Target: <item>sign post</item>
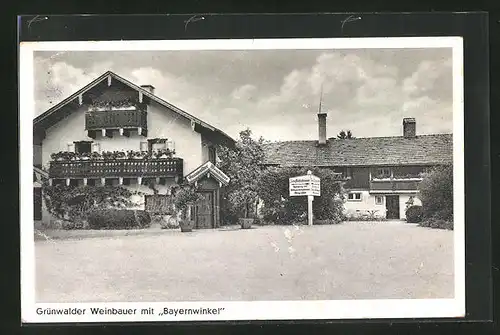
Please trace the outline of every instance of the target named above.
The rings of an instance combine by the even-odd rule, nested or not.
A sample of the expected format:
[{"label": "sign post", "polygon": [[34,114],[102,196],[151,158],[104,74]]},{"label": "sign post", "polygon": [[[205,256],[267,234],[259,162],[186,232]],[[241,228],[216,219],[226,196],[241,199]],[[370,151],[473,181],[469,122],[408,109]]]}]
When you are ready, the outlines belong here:
[{"label": "sign post", "polygon": [[308,206],[308,225],[313,225],[313,204],[314,196],[320,196],[320,178],[311,174],[313,173],[309,170],[307,171],[307,175],[295,177],[289,179],[289,188],[290,196],[307,196]]}]

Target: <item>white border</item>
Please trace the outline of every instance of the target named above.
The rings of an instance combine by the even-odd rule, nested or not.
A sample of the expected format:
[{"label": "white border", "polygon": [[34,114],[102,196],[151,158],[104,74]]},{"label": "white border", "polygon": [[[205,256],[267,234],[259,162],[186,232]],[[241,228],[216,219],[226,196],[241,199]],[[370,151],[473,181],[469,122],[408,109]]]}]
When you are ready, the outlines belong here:
[{"label": "white border", "polygon": [[[332,319],[465,317],[465,224],[464,163],[463,42],[461,37],[417,37],[399,38],[346,38],[324,39],[269,39],[145,41],[47,42],[22,42],[20,46],[20,117],[20,165],[21,183],[20,187],[21,213],[21,321],[29,323],[76,322],[172,321],[258,320]],[[60,51],[193,50],[254,50],[277,49],[364,49],[369,48],[453,48],[453,146],[454,168],[454,241],[455,299],[393,300],[280,301],[236,302],[181,302],[159,303],[67,303],[49,304],[35,303],[35,269],[32,180],[33,151],[32,140],[32,123],[34,116],[34,84],[33,51]],[[150,307],[160,312],[166,307],[173,309],[188,308],[225,308],[220,314],[200,315],[140,315],[139,310]],[[85,315],[37,315],[36,308],[86,308]],[[99,316],[89,314],[91,308],[135,308],[139,312],[135,315],[107,315]]]}]

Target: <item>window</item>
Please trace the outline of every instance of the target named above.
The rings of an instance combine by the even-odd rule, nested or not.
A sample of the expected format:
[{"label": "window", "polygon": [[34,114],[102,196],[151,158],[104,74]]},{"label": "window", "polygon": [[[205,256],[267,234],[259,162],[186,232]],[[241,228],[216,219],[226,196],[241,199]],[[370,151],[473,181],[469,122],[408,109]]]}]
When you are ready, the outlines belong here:
[{"label": "window", "polygon": [[162,142],[164,143],[152,143],[152,151],[166,150],[167,148],[166,142]]},{"label": "window", "polygon": [[216,148],[213,146],[209,146],[208,149],[208,158],[211,163],[215,164],[216,162]]},{"label": "window", "polygon": [[375,175],[374,177],[379,179],[390,178],[391,176],[391,169],[389,168],[378,168],[376,171]]},{"label": "window", "polygon": [[353,192],[348,194],[348,201],[361,201],[361,193],[359,192]]},{"label": "window", "polygon": [[91,153],[92,149],[92,142],[86,141],[75,141],[74,144],[74,152],[79,153]]},{"label": "window", "polygon": [[382,196],[375,196],[375,204],[378,205],[382,205],[384,201],[384,197]]}]

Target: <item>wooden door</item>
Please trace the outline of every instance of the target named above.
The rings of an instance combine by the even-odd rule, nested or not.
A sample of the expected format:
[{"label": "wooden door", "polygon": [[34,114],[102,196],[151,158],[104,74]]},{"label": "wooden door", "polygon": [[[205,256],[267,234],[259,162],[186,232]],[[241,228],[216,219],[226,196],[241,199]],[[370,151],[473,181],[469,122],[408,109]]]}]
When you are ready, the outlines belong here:
[{"label": "wooden door", "polygon": [[399,204],[399,195],[387,195],[386,198],[386,218],[389,219],[399,219],[400,217]]},{"label": "wooden door", "polygon": [[214,192],[211,191],[207,192],[200,192],[203,197],[196,205],[196,228],[198,229],[209,228],[213,228],[214,212]]}]

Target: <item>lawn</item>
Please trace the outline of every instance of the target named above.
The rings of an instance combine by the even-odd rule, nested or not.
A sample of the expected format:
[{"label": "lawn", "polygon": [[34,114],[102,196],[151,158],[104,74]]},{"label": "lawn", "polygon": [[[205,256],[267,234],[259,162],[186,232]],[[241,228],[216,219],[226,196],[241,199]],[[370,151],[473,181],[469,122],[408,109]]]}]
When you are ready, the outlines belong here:
[{"label": "lawn", "polygon": [[220,300],[378,299],[401,298],[452,298],[454,290],[453,277],[453,232],[420,227],[401,223],[349,223],[332,226],[292,227],[278,226],[258,227],[248,230],[201,230],[190,233],[163,230],[155,233],[108,237],[88,237],[80,239],[61,239],[35,242],[36,258],[36,289],[38,302],[113,302]]}]

